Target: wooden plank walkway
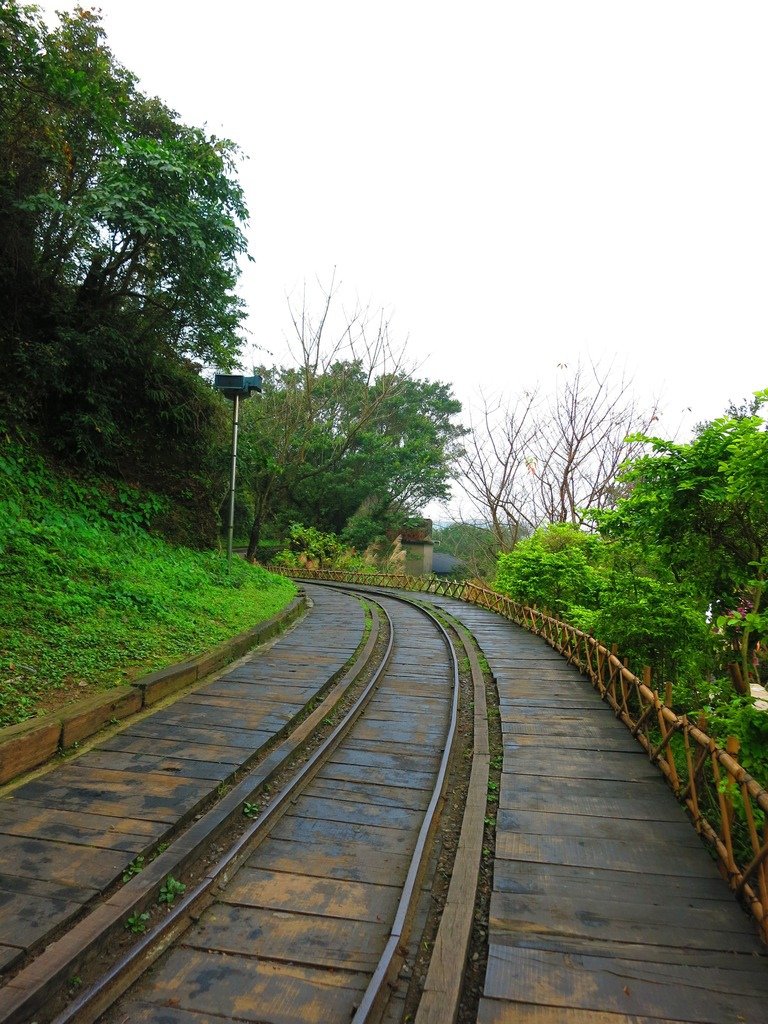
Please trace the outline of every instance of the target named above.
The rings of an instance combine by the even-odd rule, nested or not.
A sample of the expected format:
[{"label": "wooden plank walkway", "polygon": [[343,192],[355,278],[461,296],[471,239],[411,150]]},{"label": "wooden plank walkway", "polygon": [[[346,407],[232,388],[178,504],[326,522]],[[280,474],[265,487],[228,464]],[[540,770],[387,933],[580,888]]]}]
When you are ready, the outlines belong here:
[{"label": "wooden plank walkway", "polygon": [[7,793],[0,804],[0,968],[9,966],[32,945],[39,944],[51,930],[73,917],[106,886],[119,878],[132,859],[156,843],[182,818],[191,816],[219,785],[279,732],[351,657],[362,637],[365,616],[359,601],[340,593],[315,587],[315,606],[298,628],[279,638],[267,651],[248,656],[222,675],[110,736],[83,756],[47,771]]},{"label": "wooden plank walkway", "polygon": [[764,1024],[768,1019],[768,961],[750,920],[735,901],[715,865],[656,768],[581,675],[543,641],[492,613],[451,599],[428,598],[461,620],[475,635],[498,682],[504,749],[489,933],[489,958],[478,1018],[480,1024],[673,1024]]},{"label": "wooden plank walkway", "polygon": [[175,1020],[344,1022],[351,1019],[385,947],[426,808],[431,798],[451,716],[452,666],[443,638],[419,610],[384,599],[395,619],[395,644],[385,677],[353,728],[264,841],[256,849],[198,921],[150,974],[114,1008],[111,1019],[155,1024]]}]

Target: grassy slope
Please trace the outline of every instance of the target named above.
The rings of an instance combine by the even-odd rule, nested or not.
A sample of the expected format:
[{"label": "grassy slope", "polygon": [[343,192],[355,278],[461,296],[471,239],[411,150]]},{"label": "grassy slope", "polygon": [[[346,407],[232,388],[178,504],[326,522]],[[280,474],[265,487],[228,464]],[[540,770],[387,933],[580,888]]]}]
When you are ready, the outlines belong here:
[{"label": "grassy slope", "polygon": [[196,654],[274,614],[295,596],[294,584],[236,559],[229,573],[225,559],[218,553],[202,553],[174,547],[150,535],[144,527],[162,512],[162,501],[122,486],[94,483],[86,485],[52,473],[42,461],[10,445],[0,450],[0,725],[9,725],[101,688],[123,683],[144,673]]}]

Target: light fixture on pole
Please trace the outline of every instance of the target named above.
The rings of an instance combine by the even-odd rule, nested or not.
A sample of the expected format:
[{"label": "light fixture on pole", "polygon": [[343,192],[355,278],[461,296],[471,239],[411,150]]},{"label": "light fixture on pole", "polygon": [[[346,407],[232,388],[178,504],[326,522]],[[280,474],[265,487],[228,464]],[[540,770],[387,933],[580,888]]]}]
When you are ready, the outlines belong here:
[{"label": "light fixture on pole", "polygon": [[215,374],[213,386],[218,391],[233,402],[232,441],[230,481],[228,535],[227,552],[228,564],[231,565],[233,540],[235,489],[238,433],[239,425],[239,408],[240,400],[249,398],[253,393],[262,394],[262,377],[258,375],[248,377],[240,375]]}]

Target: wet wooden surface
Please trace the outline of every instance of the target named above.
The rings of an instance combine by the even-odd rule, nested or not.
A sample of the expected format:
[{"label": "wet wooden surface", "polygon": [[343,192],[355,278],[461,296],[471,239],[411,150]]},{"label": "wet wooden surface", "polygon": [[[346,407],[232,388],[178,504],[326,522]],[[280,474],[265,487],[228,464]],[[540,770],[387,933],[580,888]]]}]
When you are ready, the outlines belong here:
[{"label": "wet wooden surface", "polygon": [[750,918],[741,910],[657,769],[584,678],[544,641],[482,609],[447,599],[433,598],[473,631],[498,682],[504,748],[489,934],[489,959],[478,1019],[483,1024],[655,1024],[681,1021],[714,1024],[764,1024],[768,1019],[768,963]]},{"label": "wet wooden surface", "polygon": [[433,625],[418,611],[387,600],[382,601],[395,619],[395,645],[388,673],[358,722],[317,776],[192,930],[184,935],[182,945],[152,971],[152,975],[112,1011],[109,1019],[147,1022],[198,1021],[214,1019],[293,1022],[350,1021],[387,940],[424,813],[431,796],[450,717],[452,679],[447,649]]},{"label": "wet wooden surface", "polygon": [[28,948],[81,910],[99,891],[121,876],[130,861],[164,836],[182,816],[189,816],[219,785],[279,732],[351,657],[362,637],[365,615],[358,600],[333,591],[316,589],[315,606],[297,628],[276,640],[266,651],[253,653],[221,676],[123,729],[81,757],[63,764],[12,790],[0,803],[0,968],[11,964]]}]

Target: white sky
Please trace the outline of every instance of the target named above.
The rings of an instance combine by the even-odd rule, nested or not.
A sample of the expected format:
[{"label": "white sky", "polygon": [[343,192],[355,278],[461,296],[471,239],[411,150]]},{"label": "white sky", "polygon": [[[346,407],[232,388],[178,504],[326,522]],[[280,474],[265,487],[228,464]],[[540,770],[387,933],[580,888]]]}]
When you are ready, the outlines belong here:
[{"label": "white sky", "polygon": [[[633,376],[641,394],[662,396],[671,430],[690,406],[689,422],[710,418],[768,383],[766,362],[768,254],[768,134],[766,130],[768,3],[697,0],[470,2],[419,0],[217,0],[100,0],[104,24],[113,53],[187,122],[234,139],[248,156],[239,173],[251,214],[249,234],[253,258],[243,282],[254,342],[279,355],[288,326],[285,293],[337,268],[346,294],[391,312],[393,331],[425,378],[448,381],[467,406],[480,391],[509,393],[550,378],[556,365],[587,357],[610,360]],[[59,1],[41,8],[73,10],[75,3]]]}]

